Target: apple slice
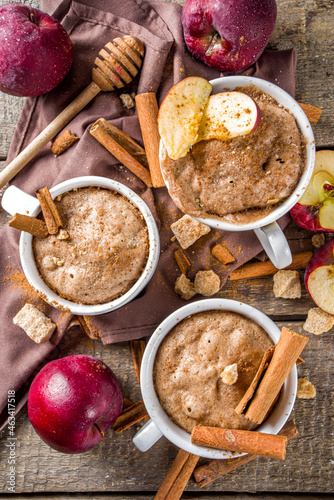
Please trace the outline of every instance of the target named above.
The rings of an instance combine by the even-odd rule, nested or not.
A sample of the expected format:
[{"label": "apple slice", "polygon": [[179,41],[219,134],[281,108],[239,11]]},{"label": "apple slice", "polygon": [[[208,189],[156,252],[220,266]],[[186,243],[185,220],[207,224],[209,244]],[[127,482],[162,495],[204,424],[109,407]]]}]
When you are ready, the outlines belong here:
[{"label": "apple slice", "polygon": [[316,153],[314,170],[311,180],[304,193],[297,204],[289,211],[295,222],[302,227],[309,230],[330,232],[334,230],[334,151],[328,150],[323,150]]},{"label": "apple slice", "polygon": [[188,77],[172,87],[161,104],[158,115],[158,127],[161,139],[165,146],[169,157],[174,160],[184,157],[197,139],[199,125],[202,118],[204,109],[212,89],[211,84],[205,79],[198,77]]},{"label": "apple slice", "polygon": [[305,285],[311,297],[314,301],[316,305],[328,313],[334,315],[334,238],[318,250],[309,261],[305,271]]},{"label": "apple slice", "polygon": [[226,140],[239,136],[246,135],[256,129],[260,122],[261,118],[261,113],[260,109],[254,100],[249,96],[241,92],[234,91],[217,94],[210,96],[200,124],[197,141],[213,139]]}]

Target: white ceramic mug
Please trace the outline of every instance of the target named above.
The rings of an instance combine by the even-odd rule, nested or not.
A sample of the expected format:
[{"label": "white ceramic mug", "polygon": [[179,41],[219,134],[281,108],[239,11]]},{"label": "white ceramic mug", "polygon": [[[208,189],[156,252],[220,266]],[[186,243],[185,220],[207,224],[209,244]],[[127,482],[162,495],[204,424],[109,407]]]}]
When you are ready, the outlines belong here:
[{"label": "white ceramic mug", "polygon": [[[267,216],[254,222],[246,224],[233,224],[213,218],[196,218],[206,224],[213,228],[228,231],[242,231],[253,230],[260,241],[266,253],[276,268],[281,269],[291,264],[292,260],[291,252],[287,241],[282,231],[276,221],[289,211],[298,201],[308,185],[312,175],[315,158],[315,142],[313,132],[310,123],[304,112],[297,102],[286,92],[279,87],[269,82],[255,77],[239,76],[228,76],[209,81],[212,85],[212,94],[216,94],[222,92],[250,85],[254,85],[275,98],[277,102],[290,111],[294,116],[299,126],[302,135],[305,139],[306,145],[306,162],[305,169],[294,192],[276,209]],[[168,181],[165,180],[168,189]]]},{"label": "white ceramic mug", "polygon": [[[139,196],[126,186],[116,181],[107,178],[95,176],[84,176],[70,179],[54,187],[50,191],[52,198],[76,188],[96,186],[112,190],[124,196],[137,207],[143,216],[148,229],[149,239],[149,253],[147,262],[144,270],[136,283],[122,296],[106,303],[95,305],[85,305],[76,303],[60,297],[48,287],[41,277],[36,266],[32,245],[33,236],[25,232],[21,233],[19,249],[22,268],[28,281],[42,298],[55,307],[63,310],[67,310],[77,315],[85,315],[89,316],[108,313],[121,307],[131,301],[140,293],[150,280],[154,273],[159,260],[160,250],[159,233],[153,216],[147,205]],[[36,217],[40,211],[40,205],[37,198],[26,193],[14,186],[10,186],[4,193],[2,201],[2,207],[13,216],[15,213],[19,213]]]},{"label": "white ceramic mug", "polygon": [[[134,437],[133,442],[143,452],[148,450],[163,435],[176,446],[195,455],[212,459],[222,459],[233,458],[244,455],[246,453],[237,453],[199,446],[191,444],[191,435],[172,422],[161,406],[154,389],[153,378],[153,370],[156,354],[162,341],[172,328],[182,320],[190,315],[205,311],[216,310],[236,312],[254,321],[266,331],[274,343],[278,342],[280,331],[273,321],[263,313],[253,307],[240,302],[227,299],[205,299],[187,305],[179,309],[166,318],[154,332],[146,347],[141,366],[141,388],[144,404],[151,418]],[[282,428],[288,419],[295,401],[297,389],[297,369],[295,365],[284,383],[278,403],[266,421],[258,427],[258,431],[271,434],[277,434]]]}]

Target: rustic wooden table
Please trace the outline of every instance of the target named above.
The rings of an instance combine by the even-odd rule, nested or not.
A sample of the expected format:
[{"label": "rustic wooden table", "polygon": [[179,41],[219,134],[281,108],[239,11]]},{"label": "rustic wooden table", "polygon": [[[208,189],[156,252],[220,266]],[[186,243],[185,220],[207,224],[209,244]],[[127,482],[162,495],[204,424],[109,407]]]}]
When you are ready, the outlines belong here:
[{"label": "rustic wooden table", "polygon": [[[331,453],[334,414],[331,407],[330,392],[331,359],[333,343],[329,332],[320,336],[311,335],[303,355],[305,363],[298,367],[299,376],[307,376],[317,389],[316,399],[296,401],[293,416],[301,436],[289,443],[285,462],[263,458],[256,460],[200,490],[192,478],[188,484],[184,498],[220,499],[232,496],[240,499],[252,497],[270,499],[280,496],[287,498],[322,498],[333,491],[333,457]],[[17,417],[16,428],[17,446],[16,493],[27,494],[42,493],[57,499],[71,492],[81,499],[85,493],[95,497],[153,499],[178,450],[164,438],[146,453],[139,452],[131,442],[136,430],[134,426],[114,438],[108,435],[106,447],[98,446],[90,452],[82,455],[60,455],[41,441],[30,425],[25,407]],[[334,60],[333,41],[333,2],[329,0],[277,0],[278,8],[277,23],[270,44],[272,48],[284,49],[296,46],[298,53],[296,80],[296,99],[320,107],[323,111],[320,119],[314,130],[318,149],[334,147],[333,131],[334,117],[332,75]],[[301,333],[308,309],[314,306],[303,285],[301,299],[291,300],[275,299],[272,290],[272,277],[228,282],[219,295],[225,298],[238,299],[259,308],[277,322],[279,327],[286,326]],[[76,332],[63,338],[61,355],[84,353],[100,358],[113,368],[120,380],[125,396],[134,401],[141,398],[128,343],[105,346]],[[0,159],[2,168],[24,99],[0,94]],[[312,234],[291,223],[286,231],[293,253],[313,249],[311,241]],[[0,439],[0,485],[5,483],[7,467],[6,429]],[[1,209],[0,214],[1,226],[7,222],[8,216]],[[38,0],[26,0],[27,5],[38,6]]]}]

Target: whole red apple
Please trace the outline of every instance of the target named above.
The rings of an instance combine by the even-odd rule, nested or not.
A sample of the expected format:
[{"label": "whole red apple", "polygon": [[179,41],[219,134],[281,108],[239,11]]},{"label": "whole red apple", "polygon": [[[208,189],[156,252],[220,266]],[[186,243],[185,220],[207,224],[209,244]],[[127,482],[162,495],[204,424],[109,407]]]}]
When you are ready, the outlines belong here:
[{"label": "whole red apple", "polygon": [[334,151],[328,150],[316,151],[315,160],[315,164],[311,180],[304,193],[297,204],[289,211],[294,221],[303,228],[314,231],[327,232],[334,232]]},{"label": "whole red apple", "polygon": [[272,34],[276,22],[277,8],[275,0],[186,0],[182,13],[182,22],[186,44],[190,52],[196,57],[208,65],[221,71],[239,71],[248,67],[260,57]]},{"label": "whole red apple", "polygon": [[0,90],[11,95],[22,96],[36,96],[46,93],[58,85],[68,73],[73,60],[73,45],[68,35],[58,20],[37,9],[21,4],[13,3],[3,5],[0,9]]},{"label": "whole red apple", "polygon": [[121,412],[123,400],[121,389],[116,377],[109,367],[101,361],[93,357],[84,355],[74,355],[49,362],[36,376],[31,385],[28,398],[28,415],[31,423],[39,436],[51,447],[63,453],[81,453],[89,450],[99,443],[105,433],[115,421]]},{"label": "whole red apple", "polygon": [[310,260],[306,268],[304,278],[306,287],[311,297],[315,301],[316,305],[328,313],[334,315],[334,239],[332,239],[315,252],[315,253]]}]

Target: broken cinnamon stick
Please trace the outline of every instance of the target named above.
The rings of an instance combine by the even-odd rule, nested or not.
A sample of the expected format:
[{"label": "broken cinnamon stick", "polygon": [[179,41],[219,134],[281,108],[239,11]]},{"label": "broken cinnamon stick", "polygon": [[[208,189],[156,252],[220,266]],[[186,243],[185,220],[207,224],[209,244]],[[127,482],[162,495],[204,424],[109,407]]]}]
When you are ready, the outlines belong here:
[{"label": "broken cinnamon stick", "polygon": [[311,124],[316,124],[318,121],[322,112],[322,110],[312,105],[308,104],[303,104],[299,102],[298,103],[301,108],[302,108]]},{"label": "broken cinnamon stick", "polygon": [[87,335],[87,336],[93,340],[95,340],[100,339],[100,335],[98,331],[93,327],[91,320],[91,316],[78,316],[77,318],[80,325],[82,329]]},{"label": "broken cinnamon stick", "polygon": [[130,343],[130,347],[133,359],[136,376],[139,383],[140,383],[140,369],[143,356],[145,348],[146,345],[144,340],[131,340]]},{"label": "broken cinnamon stick", "polygon": [[36,195],[40,203],[45,222],[48,230],[49,234],[57,234],[59,227],[62,227],[63,225],[61,220],[56,206],[52,198],[48,186],[42,189],[36,190]]},{"label": "broken cinnamon stick", "polygon": [[284,382],[305,346],[308,341],[308,338],[287,328],[283,327],[279,340],[275,348],[272,358],[266,371],[244,414],[246,418],[257,424],[261,424],[264,420],[269,410],[279,394]]},{"label": "broken cinnamon stick", "polygon": [[[257,458],[259,456],[247,454],[241,457],[236,458],[212,460],[200,466],[194,471],[194,475],[197,485],[202,488],[219,478]],[[286,436],[288,441],[298,436],[298,431],[294,421],[290,419],[284,426],[278,434],[284,436]]]},{"label": "broken cinnamon stick", "polygon": [[191,266],[190,262],[184,253],[182,249],[178,248],[180,249],[176,249],[174,253],[174,257],[182,274],[186,275]]},{"label": "broken cinnamon stick", "polygon": [[115,422],[112,427],[116,434],[120,433],[136,423],[144,419],[148,414],[145,407],[143,401],[138,402],[133,404],[123,409],[121,413]]},{"label": "broken cinnamon stick", "polygon": [[285,460],[286,452],[286,446],[287,438],[283,436],[263,433],[255,431],[248,431],[236,429],[224,429],[216,427],[196,426],[192,429],[191,440],[192,444],[224,450],[239,452],[243,452],[255,455],[281,459]]},{"label": "broken cinnamon stick", "polygon": [[146,158],[145,152],[141,146],[134,141],[130,136],[108,123],[104,118],[100,118],[94,123],[90,129],[90,134],[112,154],[116,158],[149,187],[152,187],[152,181],[149,171],[139,162]]},{"label": "broken cinnamon stick", "polygon": [[244,411],[248,403],[253,396],[255,391],[258,386],[262,376],[269,365],[269,363],[272,358],[275,348],[274,346],[273,346],[266,350],[263,356],[259,367],[251,384],[247,390],[243,397],[234,411],[238,414],[242,414]]},{"label": "broken cinnamon stick", "polygon": [[48,230],[45,222],[37,218],[17,213],[13,216],[13,219],[8,222],[9,226],[22,231],[27,232],[32,235],[37,237],[44,238],[48,235]]},{"label": "broken cinnamon stick", "polygon": [[200,457],[191,454],[181,449],[178,453],[173,463],[166,476],[157,493],[153,500],[179,500]]},{"label": "broken cinnamon stick", "polygon": [[65,132],[58,137],[56,139],[53,143],[51,147],[52,152],[55,156],[59,156],[61,154],[75,142],[79,139],[76,135],[72,134],[70,130],[68,128]]},{"label": "broken cinnamon stick", "polygon": [[214,257],[218,260],[225,265],[226,264],[232,263],[236,261],[236,260],[233,256],[225,247],[220,244],[216,244],[212,249],[211,252]]},{"label": "broken cinnamon stick", "polygon": [[[260,277],[274,274],[279,270],[269,261],[265,262],[258,262],[246,264],[231,272],[229,276],[229,280],[247,279],[245,278]],[[304,252],[297,254],[292,255],[292,263],[284,269],[291,269],[293,270],[302,269],[306,267],[309,261],[312,256],[312,252]]]},{"label": "broken cinnamon stick", "polygon": [[161,187],[165,186],[160,167],[159,153],[160,137],[158,129],[157,116],[158,118],[158,106],[155,93],[150,92],[136,95],[135,100],[141,130],[148,161],[153,187]]}]

